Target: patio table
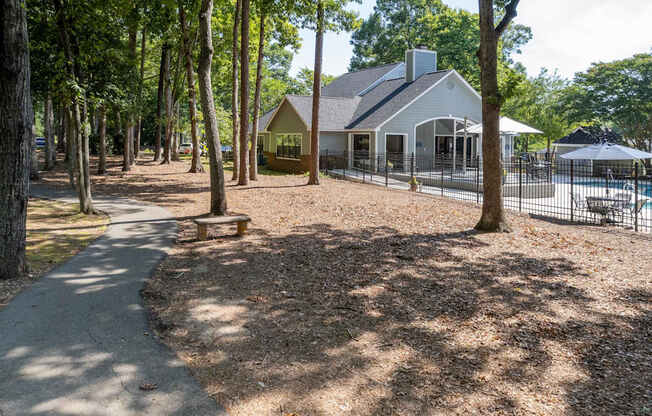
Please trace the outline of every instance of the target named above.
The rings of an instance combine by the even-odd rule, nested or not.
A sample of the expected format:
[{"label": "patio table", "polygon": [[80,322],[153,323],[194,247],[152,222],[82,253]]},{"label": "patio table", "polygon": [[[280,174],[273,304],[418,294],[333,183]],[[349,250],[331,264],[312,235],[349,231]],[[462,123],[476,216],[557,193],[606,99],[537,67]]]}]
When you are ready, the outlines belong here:
[{"label": "patio table", "polygon": [[[625,207],[628,202],[621,198],[594,196],[586,196],[587,210],[590,212],[601,215],[601,224],[608,223],[618,223],[623,221],[623,215]],[[616,219],[616,214],[619,214],[620,220]]]}]

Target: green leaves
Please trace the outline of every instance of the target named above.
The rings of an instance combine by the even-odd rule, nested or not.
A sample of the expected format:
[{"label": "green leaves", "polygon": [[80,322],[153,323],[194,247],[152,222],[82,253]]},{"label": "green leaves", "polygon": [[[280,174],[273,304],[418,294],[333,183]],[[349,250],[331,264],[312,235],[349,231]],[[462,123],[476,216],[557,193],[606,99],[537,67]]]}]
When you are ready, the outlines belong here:
[{"label": "green leaves", "polygon": [[636,146],[643,146],[645,140],[652,137],[652,53],[645,53],[635,55],[626,59],[605,63],[594,63],[587,71],[576,74],[573,83],[565,92],[563,99],[563,107],[570,119],[577,122],[597,121],[611,123],[622,131],[626,137],[633,139]]},{"label": "green leaves", "polygon": [[[461,9],[450,8],[439,0],[378,0],[373,14],[363,21],[359,29],[353,33],[351,42],[354,48],[350,69],[355,70],[377,65],[403,61],[405,50],[424,45],[430,49],[437,51],[438,69],[456,69],[476,89],[480,89],[479,65],[476,54],[480,44],[480,39],[477,14]],[[510,24],[499,41],[499,62],[505,67],[513,63],[512,56],[519,53],[522,46],[532,38],[530,27]],[[502,95],[509,95],[509,89],[516,85],[518,74],[506,74],[505,79],[508,89]]]}]

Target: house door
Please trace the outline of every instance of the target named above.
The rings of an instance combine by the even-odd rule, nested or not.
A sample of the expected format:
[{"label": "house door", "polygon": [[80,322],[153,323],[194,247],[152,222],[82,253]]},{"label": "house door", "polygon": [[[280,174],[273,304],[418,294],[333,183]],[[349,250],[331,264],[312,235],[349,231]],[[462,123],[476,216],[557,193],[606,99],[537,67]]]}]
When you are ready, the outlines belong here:
[{"label": "house door", "polygon": [[353,160],[354,166],[359,167],[368,166],[368,161],[370,153],[370,134],[353,134]]},{"label": "house door", "polygon": [[404,165],[404,161],[405,157],[404,152],[404,145],[405,135],[400,135],[388,134],[386,137],[386,156],[388,163],[388,167],[393,170],[402,169]]}]

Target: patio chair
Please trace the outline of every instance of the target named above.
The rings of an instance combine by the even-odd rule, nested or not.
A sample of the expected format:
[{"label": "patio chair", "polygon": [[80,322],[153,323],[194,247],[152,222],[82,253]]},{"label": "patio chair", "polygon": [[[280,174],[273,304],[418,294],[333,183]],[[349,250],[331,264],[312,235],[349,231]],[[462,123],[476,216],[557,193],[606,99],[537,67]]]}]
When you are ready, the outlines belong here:
[{"label": "patio chair", "polygon": [[641,199],[636,202],[636,204],[631,207],[631,212],[632,216],[639,214],[643,208],[649,200],[647,199]]},{"label": "patio chair", "polygon": [[579,193],[574,192],[570,194],[571,198],[571,202],[572,202],[575,213],[579,214],[578,216],[586,219],[587,215],[590,211],[588,211],[588,207],[587,202],[580,197]]},{"label": "patio chair", "polygon": [[600,215],[601,219],[600,224],[603,225],[608,222],[608,217],[612,210],[612,206],[609,204],[608,206],[604,199],[597,197],[586,197],[587,210],[595,217],[595,215]]}]

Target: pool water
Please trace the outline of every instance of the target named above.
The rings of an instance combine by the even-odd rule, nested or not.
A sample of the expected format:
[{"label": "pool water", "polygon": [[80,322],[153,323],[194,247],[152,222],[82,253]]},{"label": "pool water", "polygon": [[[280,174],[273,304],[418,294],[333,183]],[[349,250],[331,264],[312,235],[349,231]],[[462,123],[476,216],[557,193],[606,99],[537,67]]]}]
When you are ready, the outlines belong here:
[{"label": "pool water", "polygon": [[[634,182],[629,180],[610,180],[608,183],[608,188],[611,190],[623,191],[625,185],[627,185],[627,189],[633,192],[634,186]],[[638,189],[639,193],[647,196],[652,198],[652,183],[643,183],[639,182]],[[599,180],[597,179],[592,181],[578,182],[575,184],[594,187],[605,188],[606,183],[604,179]]]}]

